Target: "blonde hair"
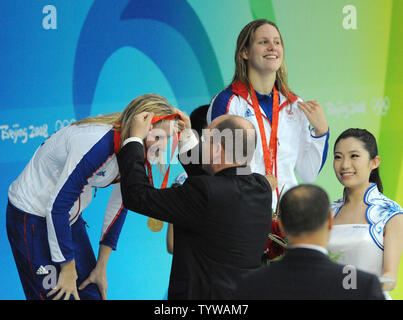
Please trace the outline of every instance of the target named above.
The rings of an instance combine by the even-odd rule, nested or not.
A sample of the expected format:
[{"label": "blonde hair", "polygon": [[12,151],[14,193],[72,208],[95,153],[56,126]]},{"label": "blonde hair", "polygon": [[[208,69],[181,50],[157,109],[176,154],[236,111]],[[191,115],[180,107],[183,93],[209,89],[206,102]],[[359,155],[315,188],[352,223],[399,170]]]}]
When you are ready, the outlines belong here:
[{"label": "blonde hair", "polygon": [[[108,124],[113,125],[114,129],[121,132],[120,143],[130,136],[130,130],[133,117],[138,114],[144,112],[153,112],[155,116],[160,116],[172,114],[175,111],[165,98],[157,94],[144,94],[131,101],[122,112],[117,112],[93,117],[89,117],[75,122],[71,125],[90,124]],[[162,120],[157,123],[157,127],[161,123],[166,120]],[[152,126],[155,127],[156,123]]]},{"label": "blonde hair", "polygon": [[[265,19],[260,19],[251,22],[244,27],[240,33],[237,40],[237,44],[235,54],[235,73],[232,82],[232,84],[239,81],[246,85],[250,94],[250,90],[248,74],[248,67],[247,62],[242,56],[243,51],[249,48],[253,42],[256,29],[265,24],[269,24],[276,28],[280,36],[281,44],[284,51],[284,44],[283,39],[279,30],[276,24],[272,22]],[[284,58],[279,69],[277,70],[275,83],[281,93],[285,96],[287,100],[290,100],[290,95],[291,91],[288,85],[287,76],[287,70]]]}]

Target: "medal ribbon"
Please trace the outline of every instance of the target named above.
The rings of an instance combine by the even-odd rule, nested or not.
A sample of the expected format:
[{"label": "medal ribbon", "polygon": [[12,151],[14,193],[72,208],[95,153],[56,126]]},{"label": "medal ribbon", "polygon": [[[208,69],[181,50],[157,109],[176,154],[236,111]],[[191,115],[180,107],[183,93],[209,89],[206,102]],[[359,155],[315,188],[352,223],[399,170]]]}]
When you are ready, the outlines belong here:
[{"label": "medal ribbon", "polygon": [[[156,232],[160,231],[163,227],[163,222],[157,219],[149,217],[147,223],[148,226],[151,231]],[[154,116],[151,122],[153,124],[159,121],[164,120],[173,120],[177,118],[182,119],[179,113],[167,115],[161,116]],[[147,170],[147,174],[151,185],[154,187],[152,171],[151,165],[147,158],[147,148],[144,143],[145,153],[145,166]],[[115,130],[114,135],[114,149],[115,153],[118,153],[120,149],[120,131]],[[176,133],[178,134],[174,134],[172,143],[171,156],[171,161],[173,157],[179,141],[180,132]],[[165,172],[162,184],[160,188],[163,189],[167,187],[170,169],[170,163],[166,172]],[[120,127],[121,123],[117,123],[114,127]]]},{"label": "medal ribbon", "polygon": [[[163,222],[157,219],[150,217],[147,222],[148,227],[151,231],[156,232],[160,231],[163,227]],[[167,120],[173,120],[177,118],[182,119],[178,112],[174,114],[161,116],[154,116],[152,120],[151,124],[153,124],[164,119]],[[174,134],[172,143],[171,154],[171,161],[173,157],[179,141],[180,132],[176,133],[178,134]],[[152,170],[151,165],[146,156],[145,164],[147,168],[148,177],[152,186],[154,186],[153,181]],[[170,163],[164,177],[160,189],[163,189],[167,187],[169,174],[170,170]],[[145,145],[145,152],[147,156],[147,149]]]},{"label": "medal ribbon", "polygon": [[[151,124],[154,124],[159,121],[164,120],[173,120],[177,118],[181,119],[179,112],[174,114],[159,116],[154,116],[152,120]],[[145,166],[147,169],[147,173],[150,183],[154,187],[151,165],[147,158],[147,149],[145,145],[145,151],[146,157],[145,162]],[[114,135],[114,152],[117,153],[120,151],[120,131],[115,130]],[[173,157],[178,144],[180,134],[179,132],[173,136],[173,139],[171,153],[171,161]],[[162,189],[167,187],[170,169],[170,164],[166,172],[165,172],[162,184],[160,188]],[[120,128],[120,123],[117,123],[116,126]]]},{"label": "medal ribbon", "polygon": [[[176,118],[182,119],[179,113],[178,113],[173,114],[160,116],[154,116],[151,123],[152,124],[162,120],[171,120],[178,119]],[[177,148],[180,135],[180,132],[176,133],[178,134],[174,134],[172,144],[170,161],[173,157],[176,149]],[[170,169],[170,163],[169,165],[163,179],[160,189],[163,189],[167,187]],[[146,159],[146,163],[148,174],[150,181],[150,182],[153,186],[153,179],[152,175],[151,166],[147,158]],[[147,148],[146,150],[146,155],[147,153]]]},{"label": "medal ribbon", "polygon": [[278,128],[279,106],[279,95],[277,90],[275,86],[273,88],[273,107],[271,129],[269,144],[267,142],[266,134],[263,122],[262,112],[261,111],[256,94],[251,84],[250,84],[252,96],[252,106],[255,112],[259,128],[260,133],[262,140],[263,152],[265,167],[265,173],[268,174],[273,175],[273,171],[275,159],[277,155],[277,136]]},{"label": "medal ribbon", "polygon": [[[277,138],[278,130],[279,108],[279,94],[277,89],[274,85],[273,90],[273,109],[272,116],[271,131],[269,143],[267,143],[267,139],[263,121],[263,117],[256,94],[253,86],[249,83],[251,90],[252,106],[254,110],[258,124],[260,134],[262,143],[264,161],[265,165],[265,174],[273,175],[274,165],[276,160],[277,152]],[[247,99],[248,93],[246,86],[241,82],[237,82],[233,84],[233,92],[238,94]]]}]

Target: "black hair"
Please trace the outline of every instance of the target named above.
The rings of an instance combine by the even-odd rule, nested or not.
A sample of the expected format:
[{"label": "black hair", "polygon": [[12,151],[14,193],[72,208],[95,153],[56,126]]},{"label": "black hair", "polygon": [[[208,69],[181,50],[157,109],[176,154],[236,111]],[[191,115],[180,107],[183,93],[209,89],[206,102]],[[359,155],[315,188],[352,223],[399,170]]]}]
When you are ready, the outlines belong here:
[{"label": "black hair", "polygon": [[298,236],[304,233],[312,233],[320,229],[325,223],[328,220],[330,212],[330,203],[327,193],[321,188],[317,186],[309,184],[302,184],[292,188],[286,192],[280,200],[279,207],[281,221],[286,233],[292,236]]},{"label": "black hair", "polygon": [[199,137],[203,136],[202,135],[202,130],[206,128],[207,126],[207,113],[209,106],[210,105],[202,105],[192,111],[189,117],[191,121],[191,128],[197,132]]},{"label": "black hair", "polygon": [[[362,142],[364,147],[368,152],[371,160],[375,158],[378,154],[377,142],[374,136],[370,132],[365,129],[354,128],[350,128],[341,133],[336,140],[334,145],[334,149],[339,141],[347,138],[352,137],[357,139]],[[369,181],[376,184],[379,191],[383,194],[383,187],[379,172],[379,166],[378,168],[373,169],[370,174]]]}]

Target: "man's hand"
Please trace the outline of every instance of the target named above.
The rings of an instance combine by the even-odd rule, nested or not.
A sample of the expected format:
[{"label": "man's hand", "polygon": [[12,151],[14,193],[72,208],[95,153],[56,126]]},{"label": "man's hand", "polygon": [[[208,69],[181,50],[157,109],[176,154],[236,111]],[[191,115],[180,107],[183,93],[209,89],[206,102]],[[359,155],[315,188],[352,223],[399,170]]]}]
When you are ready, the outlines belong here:
[{"label": "man's hand", "polygon": [[131,123],[130,136],[132,137],[136,137],[140,138],[144,140],[147,136],[149,131],[153,128],[152,127],[151,123],[154,115],[154,113],[150,112],[143,112],[134,116]]},{"label": "man's hand", "polygon": [[178,125],[179,131],[182,131],[186,129],[190,129],[191,127],[191,122],[189,116],[185,113],[174,107],[175,113],[179,113],[179,114],[181,117],[182,118],[178,120]]},{"label": "man's hand", "polygon": [[60,300],[64,295],[64,300],[69,300],[71,294],[75,300],[80,300],[77,290],[76,282],[78,277],[75,266],[75,260],[72,260],[65,263],[61,264],[61,269],[56,287],[47,294],[47,298],[59,292],[52,300]]}]

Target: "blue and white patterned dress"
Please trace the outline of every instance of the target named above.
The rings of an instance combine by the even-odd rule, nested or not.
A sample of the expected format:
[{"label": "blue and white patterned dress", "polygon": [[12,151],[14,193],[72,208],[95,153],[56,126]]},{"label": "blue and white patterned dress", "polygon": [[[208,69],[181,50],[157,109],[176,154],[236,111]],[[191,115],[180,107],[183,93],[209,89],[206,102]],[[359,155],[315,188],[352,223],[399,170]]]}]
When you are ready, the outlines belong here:
[{"label": "blue and white patterned dress", "polygon": [[[333,225],[327,247],[331,254],[338,256],[337,262],[346,265],[352,265],[361,270],[375,274],[380,278],[383,273],[384,228],[388,221],[397,214],[403,214],[403,209],[398,204],[380,193],[375,183],[368,188],[364,196],[364,201],[368,206],[365,213],[368,224],[349,224]],[[344,204],[344,199],[340,199],[331,204],[333,213],[335,218]],[[387,299],[391,297],[386,294]]]}]

